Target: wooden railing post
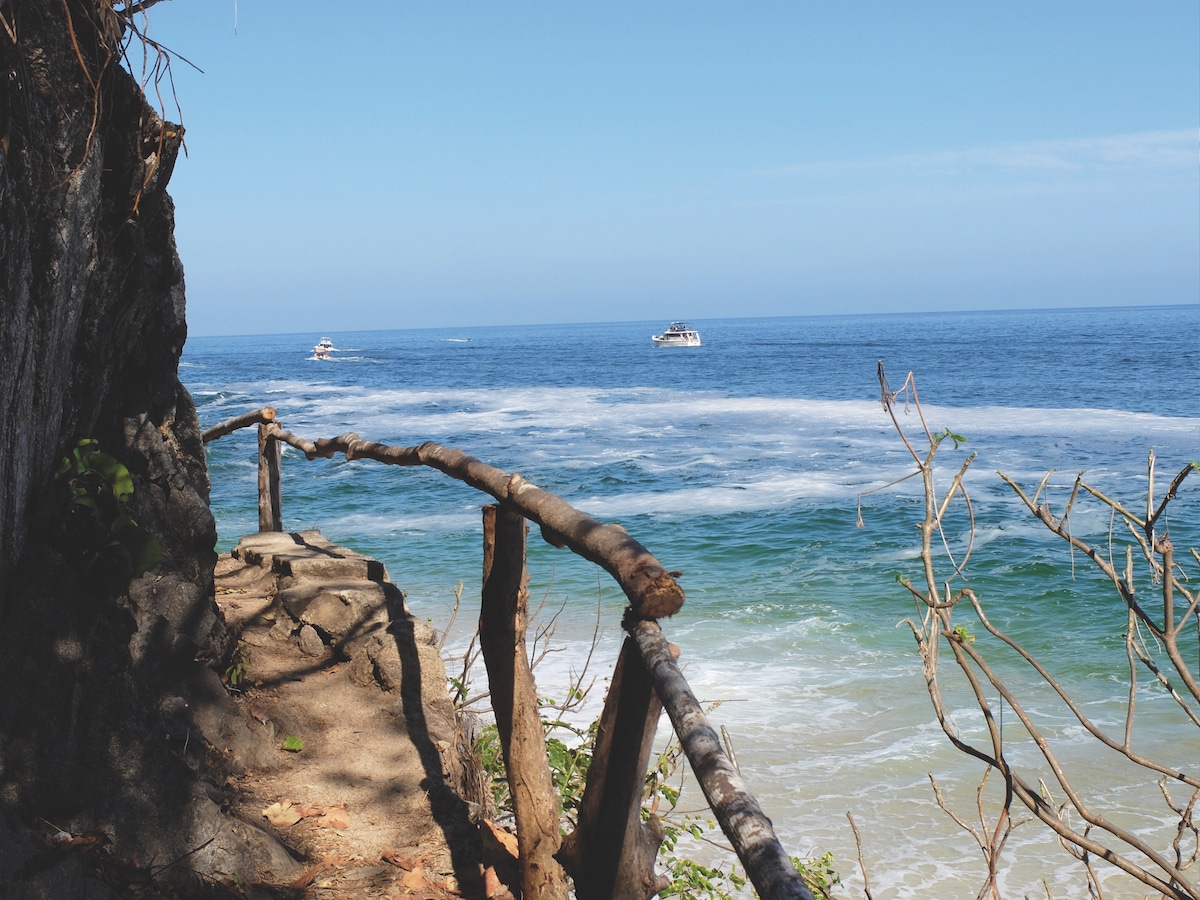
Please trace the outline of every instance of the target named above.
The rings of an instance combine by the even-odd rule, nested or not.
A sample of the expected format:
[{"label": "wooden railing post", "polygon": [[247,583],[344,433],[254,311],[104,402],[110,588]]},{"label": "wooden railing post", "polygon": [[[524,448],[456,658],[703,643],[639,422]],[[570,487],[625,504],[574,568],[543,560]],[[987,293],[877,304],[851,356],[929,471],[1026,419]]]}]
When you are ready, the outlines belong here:
[{"label": "wooden railing post", "polygon": [[279,428],[272,422],[259,422],[258,427],[258,498],[259,532],[282,532],[280,473],[281,448],[279,441],[274,438],[272,431]]},{"label": "wooden railing post", "polygon": [[515,816],[523,897],[527,900],[567,900],[566,875],[555,857],[561,843],[556,796],[551,776],[537,694],[525,644],[528,609],[526,558],[527,525],[523,517],[510,509],[489,504],[483,508],[484,558],[480,622],[480,644],[489,680],[489,689],[502,747]]},{"label": "wooden railing post", "polygon": [[655,862],[664,834],[657,816],[643,824],[641,814],[645,778],[662,705],[655,694],[635,641],[627,637],[617,661],[603,709],[576,829],[568,838],[561,855],[574,881],[577,900],[647,900],[669,885],[668,878],[655,875]]}]

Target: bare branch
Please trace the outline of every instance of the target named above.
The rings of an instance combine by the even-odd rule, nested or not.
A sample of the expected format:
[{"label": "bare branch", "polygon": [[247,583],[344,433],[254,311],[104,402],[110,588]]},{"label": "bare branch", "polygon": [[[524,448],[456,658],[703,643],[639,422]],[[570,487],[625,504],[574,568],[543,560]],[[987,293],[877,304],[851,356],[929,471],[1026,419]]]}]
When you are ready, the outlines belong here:
[{"label": "bare branch", "polygon": [[863,889],[866,900],[873,900],[873,896],[871,892],[868,872],[864,858],[861,836],[853,817],[848,810],[846,815],[852,829],[855,839],[857,850],[857,857],[860,869],[862,871],[864,883]]}]

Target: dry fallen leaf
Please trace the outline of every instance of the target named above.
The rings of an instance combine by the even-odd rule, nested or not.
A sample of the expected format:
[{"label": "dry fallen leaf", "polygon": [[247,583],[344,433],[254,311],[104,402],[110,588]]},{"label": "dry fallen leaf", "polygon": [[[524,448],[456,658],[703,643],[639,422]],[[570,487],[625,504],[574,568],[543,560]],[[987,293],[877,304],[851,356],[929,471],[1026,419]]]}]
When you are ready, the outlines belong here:
[{"label": "dry fallen leaf", "polygon": [[88,832],[77,835],[73,835],[64,831],[60,831],[55,834],[53,839],[58,846],[67,846],[74,847],[98,845],[103,847],[111,842],[103,832]]},{"label": "dry fallen leaf", "polygon": [[328,867],[328,863],[322,861],[306,869],[290,883],[290,887],[297,888],[307,888],[317,876]]},{"label": "dry fallen leaf", "polygon": [[401,881],[402,886],[411,889],[423,888],[428,886],[428,882],[424,872],[424,868],[418,867],[410,871],[406,872]]},{"label": "dry fallen leaf", "polygon": [[422,860],[402,855],[399,851],[385,851],[380,855],[383,860],[406,871],[410,871],[419,866]]},{"label": "dry fallen leaf", "polygon": [[517,837],[488,820],[483,820],[480,830],[486,852],[498,852],[502,855],[507,854],[515,859],[519,857],[518,842]]},{"label": "dry fallen leaf", "polygon": [[[494,867],[489,866],[484,873],[484,895],[487,900],[514,900],[514,892],[500,877]],[[514,875],[513,883],[520,884],[519,876]]]},{"label": "dry fallen leaf", "polygon": [[494,866],[488,866],[484,872],[484,897],[491,898],[498,894],[502,884],[495,870]]},{"label": "dry fallen leaf", "polygon": [[291,800],[273,803],[261,812],[270,823],[278,827],[288,827],[297,823],[303,817],[294,809]]},{"label": "dry fallen leaf", "polygon": [[350,827],[350,820],[347,811],[341,807],[333,807],[327,809],[317,820],[316,824],[320,827],[338,830],[343,830]]}]

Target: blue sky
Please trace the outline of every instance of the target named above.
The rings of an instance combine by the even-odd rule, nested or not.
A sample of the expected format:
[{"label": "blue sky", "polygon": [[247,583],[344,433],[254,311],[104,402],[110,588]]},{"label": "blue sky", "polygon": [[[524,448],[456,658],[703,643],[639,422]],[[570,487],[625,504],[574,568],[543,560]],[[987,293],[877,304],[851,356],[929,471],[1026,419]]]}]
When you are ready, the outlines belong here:
[{"label": "blue sky", "polygon": [[148,34],[205,71],[173,62],[175,99],[163,82],[166,115],[185,124],[187,148],[171,179],[192,333],[197,335],[342,331],[387,328],[1200,302],[1200,5],[1193,0],[1123,2],[565,3],[420,3],[380,0],[343,4],[265,0],[168,0],[149,9]]}]

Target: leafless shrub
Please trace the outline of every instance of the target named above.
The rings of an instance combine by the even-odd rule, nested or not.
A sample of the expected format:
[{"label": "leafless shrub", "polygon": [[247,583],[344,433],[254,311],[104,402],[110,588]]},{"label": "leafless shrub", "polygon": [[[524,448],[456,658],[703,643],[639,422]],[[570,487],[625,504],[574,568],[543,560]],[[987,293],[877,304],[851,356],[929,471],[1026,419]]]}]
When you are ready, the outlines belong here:
[{"label": "leafless shrub", "polygon": [[[1045,496],[1049,475],[1030,493],[1002,472],[998,473],[1034,517],[1094,565],[1112,585],[1125,626],[1123,667],[1128,670],[1123,725],[1118,735],[1091,719],[1066,683],[1021,643],[992,622],[975,591],[963,584],[974,541],[969,539],[957,560],[941,531],[949,513],[966,514],[969,535],[975,531],[975,512],[963,478],[976,456],[969,454],[943,490],[935,482],[935,456],[947,439],[956,447],[965,439],[949,430],[935,433],[927,425],[911,372],[899,390],[890,389],[881,363],[878,371],[882,403],[916,467],[909,476],[923,479],[924,513],[921,521],[920,578],[899,578],[916,605],[916,616],[905,620],[915,638],[935,716],[953,746],[989,767],[978,792],[977,827],[948,809],[934,780],[936,802],[978,842],[987,870],[978,896],[998,898],[997,863],[1021,807],[1052,830],[1068,853],[1082,864],[1091,897],[1105,895],[1097,866],[1108,863],[1165,897],[1196,900],[1199,895],[1192,871],[1200,852],[1200,832],[1194,816],[1200,793],[1200,773],[1183,769],[1195,765],[1200,713],[1200,626],[1196,623],[1199,592],[1191,585],[1185,563],[1200,563],[1196,549],[1179,557],[1167,531],[1167,512],[1188,476],[1200,467],[1192,461],[1173,478],[1162,497],[1156,495],[1154,453],[1149,455],[1144,513],[1110,496],[1078,475],[1060,515],[1054,514]],[[1029,706],[1027,693],[998,659],[1013,658],[1051,691],[1093,741],[1149,776],[1142,799],[1157,820],[1168,820],[1170,849],[1141,830],[1123,826],[1082,784],[1056,752],[1050,729]],[[1177,715],[1169,726],[1178,739],[1160,743],[1147,755],[1135,724],[1141,676],[1146,675],[1174,700]],[[1101,504],[1111,518],[1107,547],[1098,547],[1071,532],[1071,515],[1085,501]],[[984,720],[984,737],[965,737],[952,718],[960,709],[947,696],[965,688]],[[992,771],[1000,776],[1002,789],[996,810],[987,813],[984,788]],[[1002,720],[1005,710],[1020,722],[1027,739],[1005,735]],[[919,427],[910,428],[904,415],[913,412]],[[981,626],[988,639],[977,642],[975,633]]]}]

